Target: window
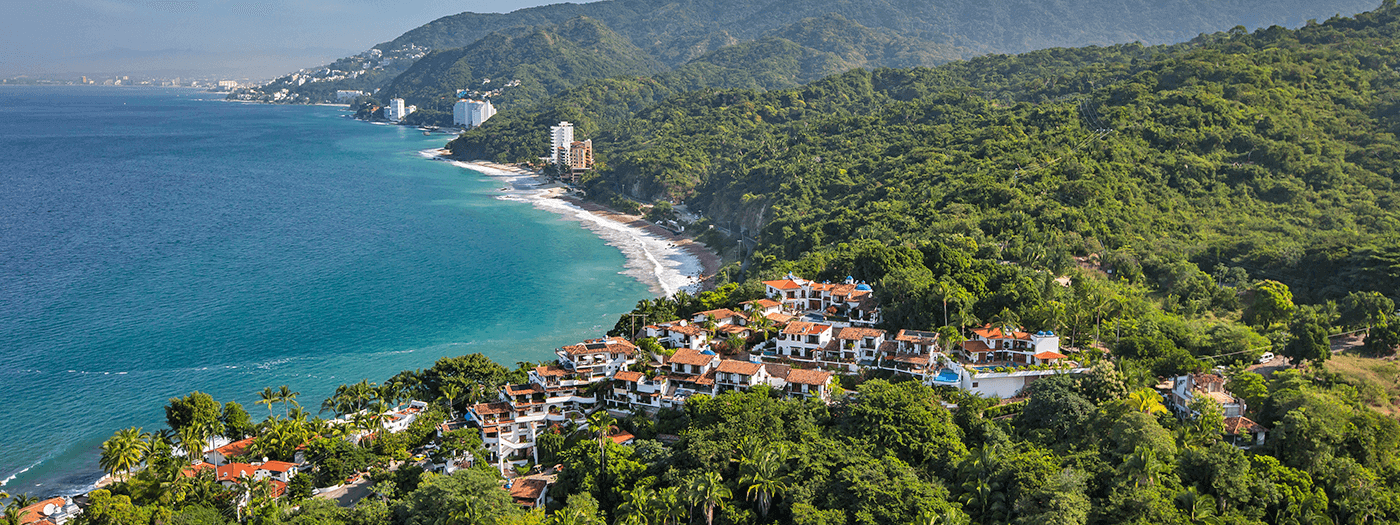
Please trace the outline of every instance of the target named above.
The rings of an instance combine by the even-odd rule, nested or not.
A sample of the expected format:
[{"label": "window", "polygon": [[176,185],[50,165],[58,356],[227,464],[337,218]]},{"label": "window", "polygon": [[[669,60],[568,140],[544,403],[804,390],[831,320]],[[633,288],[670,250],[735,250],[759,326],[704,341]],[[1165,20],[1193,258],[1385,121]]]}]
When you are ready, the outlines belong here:
[{"label": "window", "polygon": [[971,386],[974,388],[978,387],[979,382],[972,382]]}]

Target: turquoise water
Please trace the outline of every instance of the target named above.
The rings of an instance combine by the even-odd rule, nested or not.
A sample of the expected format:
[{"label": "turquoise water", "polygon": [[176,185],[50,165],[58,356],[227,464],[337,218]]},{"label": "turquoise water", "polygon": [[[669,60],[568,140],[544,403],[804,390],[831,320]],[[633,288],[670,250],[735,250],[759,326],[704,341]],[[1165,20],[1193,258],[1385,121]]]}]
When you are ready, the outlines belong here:
[{"label": "turquoise water", "polygon": [[428,367],[439,357],[481,352],[504,364],[550,359],[556,347],[601,334],[648,292],[647,287],[621,274],[623,255],[577,224],[520,203],[498,200],[499,181],[444,163],[425,160],[417,151],[444,145],[445,136],[424,137],[417,129],[353,122],[338,108],[230,104],[193,91],[122,88],[0,88],[0,96],[0,281],[0,477],[9,493],[60,494],[81,490],[97,478],[96,446],[116,429],[132,426],[162,428],[164,400],[198,389],[243,404],[257,418],[256,390],[287,383],[313,408],[339,384],[367,379],[381,381],[399,370]]}]

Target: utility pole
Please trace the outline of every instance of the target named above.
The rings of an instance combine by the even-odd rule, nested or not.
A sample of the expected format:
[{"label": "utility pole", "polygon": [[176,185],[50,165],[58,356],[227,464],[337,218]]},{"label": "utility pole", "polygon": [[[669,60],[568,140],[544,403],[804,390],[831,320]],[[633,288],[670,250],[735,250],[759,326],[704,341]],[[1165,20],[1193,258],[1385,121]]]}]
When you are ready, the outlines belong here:
[{"label": "utility pole", "polygon": [[647,317],[647,314],[641,313],[637,313],[633,312],[625,314],[631,319],[631,332],[629,335],[631,340],[635,341],[637,338],[636,336],[637,332],[635,326],[636,318],[640,316],[644,319]]}]

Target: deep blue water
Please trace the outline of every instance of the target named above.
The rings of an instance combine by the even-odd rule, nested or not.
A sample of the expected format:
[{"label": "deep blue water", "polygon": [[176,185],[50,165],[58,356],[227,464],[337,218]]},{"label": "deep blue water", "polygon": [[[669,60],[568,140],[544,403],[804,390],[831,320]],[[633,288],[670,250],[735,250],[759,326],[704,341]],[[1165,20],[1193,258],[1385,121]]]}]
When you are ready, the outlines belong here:
[{"label": "deep blue water", "polygon": [[446,136],[425,137],[417,129],[353,122],[338,108],[232,104],[200,92],[156,89],[0,87],[0,323],[0,481],[16,475],[3,489],[12,493],[55,494],[79,490],[97,478],[96,447],[115,430],[130,426],[162,428],[164,400],[196,390],[241,403],[257,418],[256,392],[267,386],[290,385],[304,405],[315,408],[339,384],[367,379],[378,382],[403,369],[425,368],[441,357],[481,351],[501,363],[550,359],[556,347],[600,335],[638,300],[650,296],[647,287],[621,274],[623,255],[586,230],[524,204],[496,199],[500,183],[470,171],[422,158],[417,151],[444,145]]}]

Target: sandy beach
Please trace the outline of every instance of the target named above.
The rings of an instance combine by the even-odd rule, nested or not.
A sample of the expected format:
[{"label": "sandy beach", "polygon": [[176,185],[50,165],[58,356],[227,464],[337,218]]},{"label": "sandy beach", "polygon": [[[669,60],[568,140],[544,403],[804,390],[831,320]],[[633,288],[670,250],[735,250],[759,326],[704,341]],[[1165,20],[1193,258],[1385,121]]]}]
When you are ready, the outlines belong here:
[{"label": "sandy beach", "polygon": [[633,277],[646,284],[659,296],[670,296],[680,290],[695,293],[703,290],[720,265],[719,257],[703,245],[647,222],[640,216],[622,214],[597,204],[569,195],[563,185],[552,183],[535,173],[518,167],[479,161],[466,162],[449,159],[445,150],[424,150],[421,154],[428,158],[445,161],[469,170],[484,174],[505,183],[500,199],[527,203],[539,209],[558,214],[565,219],[577,221],[623,253],[627,261],[623,274]]}]

